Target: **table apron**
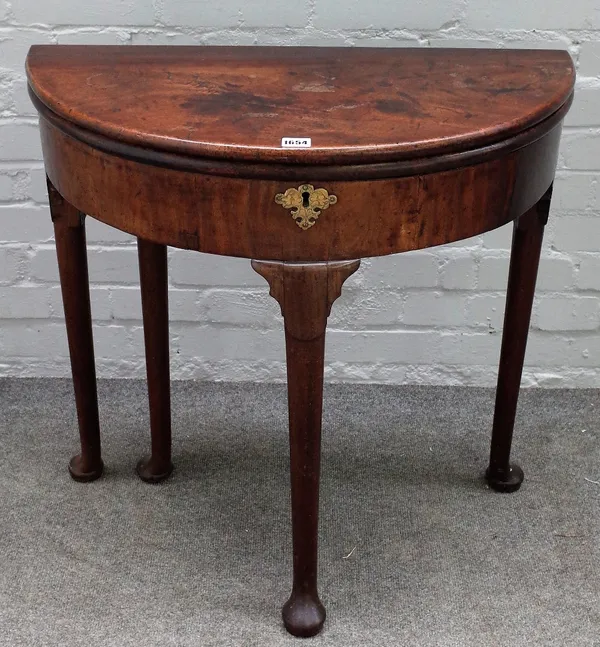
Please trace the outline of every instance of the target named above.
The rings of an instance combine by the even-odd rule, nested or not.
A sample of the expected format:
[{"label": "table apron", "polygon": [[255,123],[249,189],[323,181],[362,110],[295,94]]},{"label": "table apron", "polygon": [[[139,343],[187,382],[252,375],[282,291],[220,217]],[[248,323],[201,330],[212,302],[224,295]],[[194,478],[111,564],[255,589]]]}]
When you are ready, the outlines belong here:
[{"label": "table apron", "polygon": [[79,210],[109,225],[152,242],[217,254],[268,260],[307,261],[343,260],[382,255],[429,247],[468,238],[496,228],[522,215],[540,199],[553,181],[557,159],[562,122],[542,137],[524,147],[479,164],[441,172],[391,179],[315,182],[306,176],[304,184],[324,189],[338,199],[319,213],[313,224],[305,229],[301,228],[288,208],[276,201],[277,195],[300,186],[298,181],[233,178],[165,168],[118,157],[98,150],[67,135],[42,117],[40,121],[46,174],[60,193]]}]

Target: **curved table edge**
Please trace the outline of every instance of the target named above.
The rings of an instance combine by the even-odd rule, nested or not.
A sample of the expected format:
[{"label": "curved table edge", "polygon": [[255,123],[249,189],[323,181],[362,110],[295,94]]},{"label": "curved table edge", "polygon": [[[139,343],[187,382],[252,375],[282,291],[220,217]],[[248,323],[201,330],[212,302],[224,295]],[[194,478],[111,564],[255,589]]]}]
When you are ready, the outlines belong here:
[{"label": "curved table edge", "polygon": [[342,181],[388,179],[430,174],[472,165],[487,161],[522,148],[541,138],[562,121],[571,106],[574,95],[573,91],[559,109],[534,126],[506,139],[482,147],[444,155],[366,164],[336,165],[309,165],[262,163],[195,157],[136,146],[111,139],[76,125],[56,114],[36,95],[32,86],[28,85],[29,95],[40,116],[65,134],[83,143],[110,155],[149,165],[209,175],[250,179],[304,181],[307,177],[321,181]]}]

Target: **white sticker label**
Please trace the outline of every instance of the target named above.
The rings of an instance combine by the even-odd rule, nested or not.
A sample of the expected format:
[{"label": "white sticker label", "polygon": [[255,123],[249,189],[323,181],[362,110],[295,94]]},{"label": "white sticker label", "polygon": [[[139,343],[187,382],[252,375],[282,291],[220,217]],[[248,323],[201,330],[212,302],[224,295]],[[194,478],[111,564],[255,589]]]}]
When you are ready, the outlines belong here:
[{"label": "white sticker label", "polygon": [[284,148],[310,148],[312,145],[311,138],[301,137],[303,138],[285,137],[281,139],[281,146]]}]

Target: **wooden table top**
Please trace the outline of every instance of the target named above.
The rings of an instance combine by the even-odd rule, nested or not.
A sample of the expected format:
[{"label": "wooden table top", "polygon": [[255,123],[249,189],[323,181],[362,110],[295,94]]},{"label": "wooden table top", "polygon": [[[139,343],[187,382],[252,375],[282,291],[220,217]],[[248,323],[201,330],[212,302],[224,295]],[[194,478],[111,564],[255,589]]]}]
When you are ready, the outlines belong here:
[{"label": "wooden table top", "polygon": [[[194,157],[285,164],[365,164],[437,156],[475,149],[507,139],[544,121],[571,99],[575,75],[570,55],[565,51],[441,49],[373,49],[250,47],[34,46],[28,55],[27,70],[31,91],[44,107],[77,127],[117,143]],[[283,137],[311,138],[311,148],[291,149],[281,147]]]}]

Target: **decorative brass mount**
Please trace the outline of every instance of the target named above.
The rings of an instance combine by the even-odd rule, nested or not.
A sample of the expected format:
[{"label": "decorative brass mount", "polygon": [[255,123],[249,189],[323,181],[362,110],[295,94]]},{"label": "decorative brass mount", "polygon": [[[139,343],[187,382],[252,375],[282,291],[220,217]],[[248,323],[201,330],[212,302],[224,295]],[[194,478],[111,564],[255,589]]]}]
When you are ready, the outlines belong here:
[{"label": "decorative brass mount", "polygon": [[327,190],[323,188],[315,189],[313,185],[305,184],[295,188],[289,188],[283,193],[275,195],[275,202],[287,209],[291,209],[291,214],[295,222],[301,229],[306,230],[313,226],[321,213],[321,211],[326,209],[337,202],[337,196],[329,194]]}]

